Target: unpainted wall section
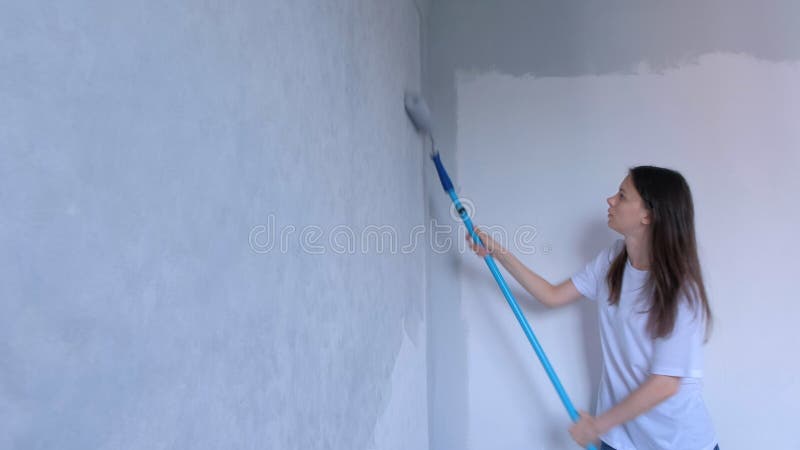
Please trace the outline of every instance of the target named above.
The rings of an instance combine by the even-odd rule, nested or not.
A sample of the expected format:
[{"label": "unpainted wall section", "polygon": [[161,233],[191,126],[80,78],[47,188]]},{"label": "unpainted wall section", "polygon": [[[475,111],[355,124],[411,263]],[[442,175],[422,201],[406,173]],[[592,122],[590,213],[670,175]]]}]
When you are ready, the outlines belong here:
[{"label": "unpainted wall section", "polygon": [[421,143],[401,108],[404,89],[420,89],[420,16],[414,2],[250,2],[70,2],[5,2],[0,20],[3,52],[0,56],[0,200],[4,211],[0,218],[0,447],[82,449],[252,448],[303,449],[427,448],[424,288],[425,251],[399,251],[385,238],[382,250],[369,230],[385,226],[402,246],[424,220]]}]

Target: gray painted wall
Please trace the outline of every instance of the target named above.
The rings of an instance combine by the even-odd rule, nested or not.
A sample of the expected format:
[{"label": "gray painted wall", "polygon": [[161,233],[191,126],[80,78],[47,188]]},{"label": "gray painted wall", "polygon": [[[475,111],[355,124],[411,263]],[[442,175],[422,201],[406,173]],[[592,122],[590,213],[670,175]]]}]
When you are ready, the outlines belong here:
[{"label": "gray painted wall", "polygon": [[[791,437],[792,400],[800,395],[791,376],[799,367],[783,350],[794,340],[791,321],[800,312],[792,296],[793,254],[800,250],[793,231],[800,216],[787,207],[800,187],[795,175],[800,168],[796,119],[800,111],[800,5],[791,1],[581,2],[443,0],[434,2],[430,13],[427,82],[431,91],[442,145],[457,168],[461,196],[474,200],[476,224],[501,226],[509,238],[525,225],[536,228],[535,252],[519,256],[554,283],[565,279],[617,236],[605,227],[605,198],[613,193],[628,166],[643,163],[667,165],[683,171],[694,188],[700,249],[717,324],[706,350],[706,397],[723,448],[785,448]],[[566,413],[482,261],[465,254],[458,264],[460,291],[446,298],[453,333],[443,336],[429,329],[429,360],[446,359],[454,364],[430,365],[431,422],[450,426],[431,426],[431,448],[498,449],[571,448]],[[542,308],[515,286],[527,316],[577,407],[591,410],[600,369],[595,311],[588,302],[555,311]],[[430,313],[429,320],[438,327],[437,317]]]},{"label": "gray painted wall", "polygon": [[425,296],[425,250],[394,252],[353,241],[356,251],[341,253],[332,243],[366,236],[367,226],[390,226],[402,245],[425,218],[421,144],[401,109],[404,89],[420,89],[420,14],[411,1],[279,2],[70,2],[4,2],[0,19],[0,204],[0,418],[0,447],[16,449],[158,448],[391,449],[427,447]]}]

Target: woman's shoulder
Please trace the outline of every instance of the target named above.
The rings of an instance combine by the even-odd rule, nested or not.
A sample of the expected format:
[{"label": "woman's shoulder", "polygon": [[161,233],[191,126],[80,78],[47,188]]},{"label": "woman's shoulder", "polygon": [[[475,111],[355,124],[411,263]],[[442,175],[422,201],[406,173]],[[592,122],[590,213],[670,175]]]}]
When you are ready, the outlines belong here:
[{"label": "woman's shoulder", "polygon": [[609,268],[616,257],[621,252],[624,247],[624,240],[618,239],[598,253],[588,266],[598,276],[603,276]]},{"label": "woman's shoulder", "polygon": [[598,256],[599,261],[605,264],[609,264],[621,253],[625,246],[624,239],[617,239],[609,246],[600,252]]}]

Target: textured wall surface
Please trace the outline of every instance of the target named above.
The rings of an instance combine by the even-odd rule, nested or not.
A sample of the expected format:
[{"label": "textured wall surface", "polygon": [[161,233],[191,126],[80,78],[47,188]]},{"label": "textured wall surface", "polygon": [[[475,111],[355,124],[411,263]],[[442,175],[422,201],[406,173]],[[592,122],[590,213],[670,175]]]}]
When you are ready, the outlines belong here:
[{"label": "textured wall surface", "polygon": [[[605,198],[613,194],[629,166],[648,162],[681,169],[694,189],[700,252],[717,325],[706,348],[705,396],[723,448],[791,448],[794,401],[800,394],[792,375],[799,369],[796,358],[787,357],[786,342],[795,342],[792,321],[800,312],[792,293],[793,257],[800,249],[793,230],[800,219],[792,198],[800,188],[796,175],[800,167],[800,137],[796,124],[800,109],[800,13],[797,2],[713,1],[691,2],[495,2],[434,1],[430,26],[429,80],[435,88],[441,133],[454,150],[462,196],[474,201],[476,223],[506,231],[508,239],[531,226],[536,235],[523,255],[519,241],[512,242],[522,260],[554,283],[565,279],[618,236],[605,226]],[[446,410],[459,430],[431,427],[431,441],[437,448],[502,449],[576,448],[569,437],[567,415],[512,314],[481,260],[468,254],[461,265],[460,298],[451,301],[462,327],[461,355],[429,353],[430,360],[444,357],[466,362],[462,383],[441,388],[431,376],[431,394],[448,389],[452,396],[439,396],[429,406],[432,424]],[[546,310],[516,286],[526,314],[578,409],[592,409],[600,368],[595,306],[587,301],[559,310]]]},{"label": "textured wall surface", "polygon": [[411,1],[277,2],[88,2],[73,0],[62,2],[5,2],[0,20],[0,205],[0,448],[133,449],[205,448],[306,449],[427,448],[426,345],[424,322],[425,251],[379,248],[368,227],[388,226],[401,246],[425,219],[421,144],[401,108],[404,89],[420,89],[420,18]]}]

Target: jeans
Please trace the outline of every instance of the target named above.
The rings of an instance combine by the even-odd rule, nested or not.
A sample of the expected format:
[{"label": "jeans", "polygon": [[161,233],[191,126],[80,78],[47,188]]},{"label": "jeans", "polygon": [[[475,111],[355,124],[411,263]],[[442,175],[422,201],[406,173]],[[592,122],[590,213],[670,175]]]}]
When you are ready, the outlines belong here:
[{"label": "jeans", "polygon": [[[615,449],[604,442],[601,441],[601,446],[600,450],[615,450]],[[715,446],[714,450],[719,450],[719,445]]]}]

